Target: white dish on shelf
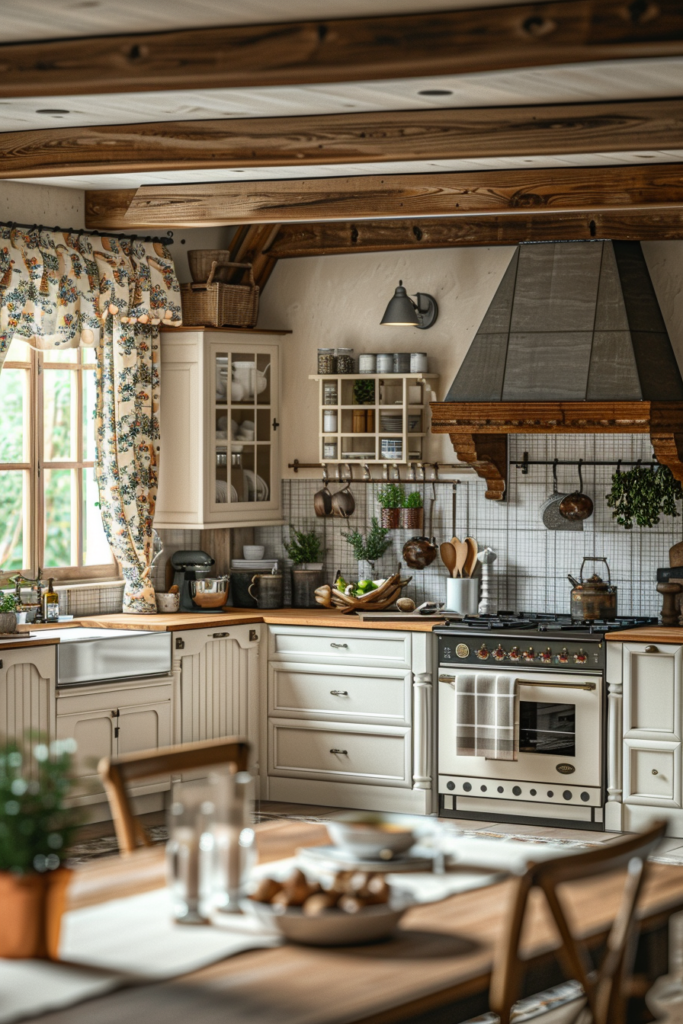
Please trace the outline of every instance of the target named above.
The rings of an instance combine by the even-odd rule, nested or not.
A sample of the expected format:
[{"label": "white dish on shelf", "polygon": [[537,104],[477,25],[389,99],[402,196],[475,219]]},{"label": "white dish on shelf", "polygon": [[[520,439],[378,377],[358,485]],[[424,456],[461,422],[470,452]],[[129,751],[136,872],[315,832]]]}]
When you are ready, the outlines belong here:
[{"label": "white dish on shelf", "polygon": [[342,452],[342,459],[346,460],[353,459],[365,459],[367,460],[374,459],[375,455],[374,451],[370,452]]},{"label": "white dish on shelf", "polygon": [[227,482],[216,478],[215,483],[215,499],[216,503],[228,503],[228,486]]},{"label": "white dish on shelf", "polygon": [[[269,489],[266,481],[258,475],[255,475],[253,471],[248,469],[243,469],[243,475],[246,481],[250,500],[263,501],[267,501],[269,497]],[[252,494],[256,496],[252,500],[251,496]]]}]

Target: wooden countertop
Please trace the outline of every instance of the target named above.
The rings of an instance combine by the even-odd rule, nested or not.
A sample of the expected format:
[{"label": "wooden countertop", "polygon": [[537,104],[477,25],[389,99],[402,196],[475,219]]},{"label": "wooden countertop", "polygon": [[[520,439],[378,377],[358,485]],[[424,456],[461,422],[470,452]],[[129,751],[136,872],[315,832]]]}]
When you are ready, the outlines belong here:
[{"label": "wooden countertop", "polygon": [[667,627],[656,625],[652,625],[605,634],[607,640],[626,642],[651,643],[675,643],[683,644],[683,627],[678,626],[672,627]]}]

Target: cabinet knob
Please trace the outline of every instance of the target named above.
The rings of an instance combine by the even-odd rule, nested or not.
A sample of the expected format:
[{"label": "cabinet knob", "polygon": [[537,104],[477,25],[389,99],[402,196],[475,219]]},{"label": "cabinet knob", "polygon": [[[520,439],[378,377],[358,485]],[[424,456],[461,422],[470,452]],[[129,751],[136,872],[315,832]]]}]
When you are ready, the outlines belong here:
[{"label": "cabinet knob", "polygon": [[348,752],[345,750],[335,748],[331,748],[330,751],[331,754],[347,755],[348,757]]},{"label": "cabinet knob", "polygon": [[331,642],[330,646],[333,648],[341,649],[345,648],[348,649],[348,644],[346,643],[339,643]]},{"label": "cabinet knob", "polygon": [[656,775],[655,776],[659,774],[657,769],[652,769],[652,775]]},{"label": "cabinet knob", "polygon": [[348,691],[336,690],[331,690],[330,693],[331,695],[340,696],[348,696]]},{"label": "cabinet knob", "polygon": [[658,653],[659,648],[655,645],[647,645],[645,648],[645,653]]}]

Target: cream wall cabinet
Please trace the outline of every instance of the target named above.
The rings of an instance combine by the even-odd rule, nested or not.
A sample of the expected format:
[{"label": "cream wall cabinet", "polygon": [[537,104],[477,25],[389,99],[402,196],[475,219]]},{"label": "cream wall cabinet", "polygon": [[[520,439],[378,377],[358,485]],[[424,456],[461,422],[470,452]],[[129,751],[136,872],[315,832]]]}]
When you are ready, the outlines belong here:
[{"label": "cream wall cabinet", "polygon": [[261,717],[261,744],[268,752],[267,762],[262,768],[262,796],[267,799],[379,810],[429,814],[435,809],[434,718],[432,673],[435,639],[431,634],[394,631],[277,626],[269,627],[268,662],[261,672],[262,700],[268,714]]},{"label": "cream wall cabinet", "polygon": [[155,519],[155,528],[213,528],[219,526],[245,527],[281,521],[280,478],[280,332],[224,330],[164,331],[161,336],[161,382],[159,486]]},{"label": "cream wall cabinet", "polygon": [[56,663],[54,645],[35,647],[28,647],[18,650],[7,650],[0,652],[0,737],[24,738],[29,731],[39,733],[52,738],[54,731]]},{"label": "cream wall cabinet", "polygon": [[[171,745],[172,739],[172,677],[160,678],[82,687],[57,691],[56,737],[60,739],[73,738],[77,743],[76,776],[85,786],[75,802],[86,804],[106,801],[97,772],[98,759]],[[163,779],[130,788],[134,796],[161,792],[169,788],[169,779]]]},{"label": "cream wall cabinet", "polygon": [[[227,628],[219,627],[184,630],[173,634],[173,672],[175,692],[175,711],[174,736],[177,743],[191,742],[235,735],[246,736],[252,744],[252,769],[258,776],[259,768],[258,743],[259,680],[258,657],[261,625],[239,625]],[[202,777],[200,772],[187,777]]]},{"label": "cream wall cabinet", "polygon": [[608,713],[608,796],[605,819],[608,830],[636,831],[657,817],[668,819],[670,835],[683,836],[683,824],[681,744],[682,737],[681,698],[683,687],[683,646],[674,644],[610,643],[607,649]]}]

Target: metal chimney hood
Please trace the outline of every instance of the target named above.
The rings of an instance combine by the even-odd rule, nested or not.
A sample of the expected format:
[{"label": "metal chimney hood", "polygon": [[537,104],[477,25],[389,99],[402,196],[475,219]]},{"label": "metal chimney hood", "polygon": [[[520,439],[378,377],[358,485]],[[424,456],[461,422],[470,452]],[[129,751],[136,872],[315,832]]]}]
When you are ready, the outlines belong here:
[{"label": "metal chimney hood", "polygon": [[470,463],[488,483],[487,498],[503,499],[507,475],[507,434],[512,433],[649,433],[659,462],[670,466],[677,479],[683,480],[683,382],[639,242],[579,242],[522,244],[517,249],[444,402],[432,404],[432,433],[449,433],[459,460]]}]

